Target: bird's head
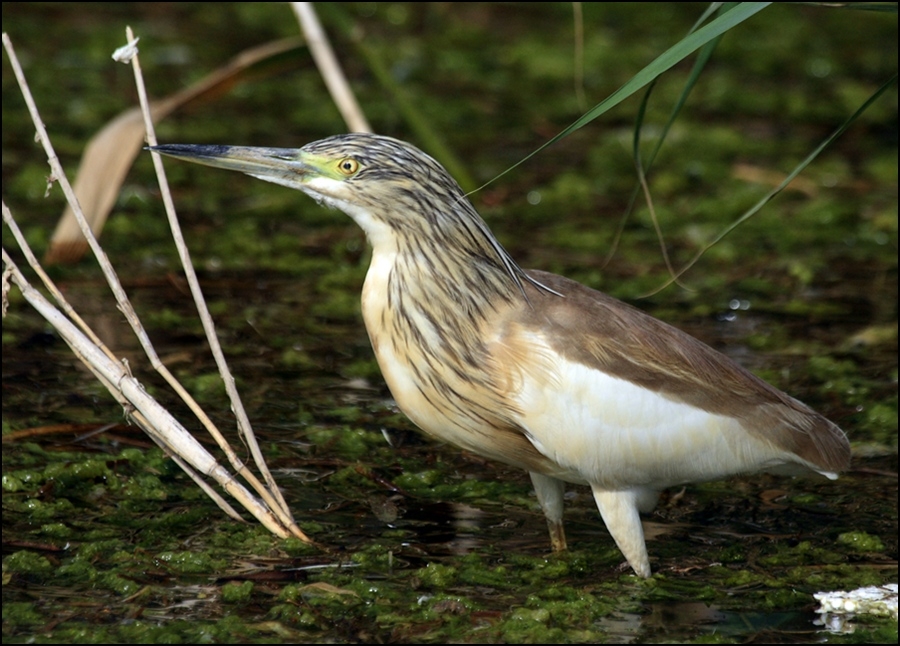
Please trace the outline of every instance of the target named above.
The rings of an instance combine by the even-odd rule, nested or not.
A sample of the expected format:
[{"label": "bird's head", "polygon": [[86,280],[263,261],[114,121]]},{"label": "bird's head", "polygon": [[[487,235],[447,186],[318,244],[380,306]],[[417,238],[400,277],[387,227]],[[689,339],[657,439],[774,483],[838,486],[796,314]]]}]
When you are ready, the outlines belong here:
[{"label": "bird's head", "polygon": [[154,146],[151,150],[165,155],[214,167],[240,171],[256,178],[303,191],[318,201],[343,211],[355,219],[371,237],[386,225],[396,233],[451,228],[458,218],[470,219],[475,212],[457,183],[438,162],[414,146],[389,137],[370,134],[354,133],[330,137],[296,149],[180,144]]}]

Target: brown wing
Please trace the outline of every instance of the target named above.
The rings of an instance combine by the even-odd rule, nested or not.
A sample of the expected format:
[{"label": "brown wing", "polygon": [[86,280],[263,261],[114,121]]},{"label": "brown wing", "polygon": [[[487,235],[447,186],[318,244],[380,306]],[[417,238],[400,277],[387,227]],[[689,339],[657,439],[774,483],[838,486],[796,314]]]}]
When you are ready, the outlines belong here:
[{"label": "brown wing", "polygon": [[709,412],[736,418],[749,433],[796,455],[819,470],[831,473],[847,469],[850,461],[850,447],[844,432],[837,426],[805,405],[766,383],[727,357],[687,334],[624,303],[566,278],[540,271],[528,271],[529,276],[562,295],[557,296],[529,286],[527,294],[530,302],[520,313],[525,324],[557,331],[547,336],[558,340],[553,349],[567,358]]}]

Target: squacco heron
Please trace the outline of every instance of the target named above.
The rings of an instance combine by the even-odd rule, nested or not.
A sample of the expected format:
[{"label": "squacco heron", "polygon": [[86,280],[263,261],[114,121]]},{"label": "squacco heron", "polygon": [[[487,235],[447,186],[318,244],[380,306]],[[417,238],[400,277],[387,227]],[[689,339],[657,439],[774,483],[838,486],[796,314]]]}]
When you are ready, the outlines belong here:
[{"label": "squacco heron", "polygon": [[639,513],[652,511],[663,488],[757,471],[816,472],[832,479],[850,464],[850,449],[846,436],[838,426],[693,337],[629,305],[566,278],[541,271],[523,270],[500,244],[454,180],[439,163],[410,144],[389,137],[366,134],[338,135],[294,149],[199,145],[161,145],[152,151],[210,166],[240,171],[256,178],[302,191],[319,202],[347,213],[363,229],[373,250],[362,292],[362,314],[380,369],[399,408],[425,433],[466,450],[528,471],[549,526],[553,550],[564,550],[563,499],[565,482],[590,486],[601,515],[613,539],[637,575],[648,578],[651,570]]}]

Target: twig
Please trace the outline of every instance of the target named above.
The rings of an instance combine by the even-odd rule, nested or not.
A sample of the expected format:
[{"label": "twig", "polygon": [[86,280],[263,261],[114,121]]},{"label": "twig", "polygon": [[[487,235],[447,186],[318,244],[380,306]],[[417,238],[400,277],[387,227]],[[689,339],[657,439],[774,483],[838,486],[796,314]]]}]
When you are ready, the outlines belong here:
[{"label": "twig", "polygon": [[[177,217],[160,156],[152,152],[153,161],[173,238],[212,353],[222,378],[237,421],[239,431],[247,443],[256,464],[268,484],[268,488],[262,485],[253,473],[249,471],[215,426],[154,353],[150,358],[154,366],[192,409],[225,453],[233,467],[257,492],[296,536],[306,539],[292,517],[288,506],[266,464],[216,334],[214,323],[206,305]],[[135,38],[131,28],[126,27],[126,37],[133,50],[126,55],[122,50],[116,52],[117,60],[132,63],[149,145],[157,143],[145,87],[141,73]]]},{"label": "twig", "polygon": [[[50,142],[8,36],[4,32],[3,42],[52,170],[52,178],[59,182],[86,239],[97,259],[121,310],[132,327],[152,365],[182,397],[219,443],[237,470],[257,491],[265,502],[265,506],[238,482],[160,405],[145,393],[124,362],[118,361],[74,311],[43,271],[20,232],[8,208],[3,204],[3,217],[29,261],[65,311],[76,321],[83,332],[31,287],[4,250],[4,296],[8,279],[17,284],[28,302],[57,329],[75,353],[98,378],[124,408],[127,416],[148,433],[199,484],[202,480],[193,469],[216,480],[272,532],[282,537],[292,534],[305,541],[312,542],[296,525],[271,475],[266,468],[255,439],[247,442],[255,446],[254,454],[262,464],[261,470],[268,475],[269,491],[243,464],[202,410],[165,367],[157,355],[112,266],[90,229]],[[237,519],[241,516],[223,499],[203,482],[204,489],[226,513]],[[211,345],[218,349],[217,360],[224,364],[211,321],[207,312],[204,328],[212,332]],[[240,425],[244,431],[250,428],[238,400],[235,412],[246,422]],[[225,367],[226,388],[233,388],[233,379]],[[138,83],[143,105],[147,105],[142,83]],[[184,268],[195,280],[188,260]],[[185,259],[187,253],[182,241],[180,251]],[[129,42],[136,43],[129,29]],[[138,67],[135,75],[140,78]],[[149,123],[149,112],[145,116]]]},{"label": "twig", "polygon": [[[141,384],[131,376],[122,363],[111,359],[28,282],[3,248],[4,279],[8,278],[17,285],[24,297],[55,329],[75,353],[101,380],[111,393],[123,406],[128,417],[132,419],[166,450],[184,458],[177,463],[183,467],[188,464],[197,471],[214,479],[272,532],[285,539],[289,534],[280,520],[246,489],[176,420],[154,399],[148,395]],[[230,510],[229,514],[239,517],[221,497],[213,496],[219,506]],[[10,211],[4,208],[4,216]]]},{"label": "twig", "polygon": [[336,58],[311,2],[292,2],[291,5],[299,21],[309,48],[330,93],[351,132],[373,132],[356,99]]}]

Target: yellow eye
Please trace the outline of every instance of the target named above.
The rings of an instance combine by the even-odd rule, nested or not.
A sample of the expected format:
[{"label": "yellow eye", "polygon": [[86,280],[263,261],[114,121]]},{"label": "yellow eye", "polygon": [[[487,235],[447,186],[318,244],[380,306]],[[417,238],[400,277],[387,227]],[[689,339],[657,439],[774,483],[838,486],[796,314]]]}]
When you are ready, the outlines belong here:
[{"label": "yellow eye", "polygon": [[338,168],[340,172],[347,176],[351,176],[357,172],[359,168],[359,163],[355,159],[351,158],[343,158],[338,164]]}]

